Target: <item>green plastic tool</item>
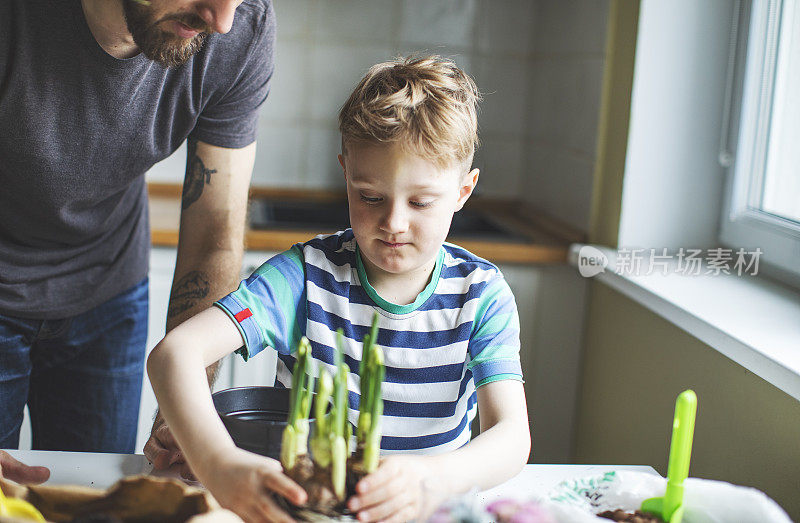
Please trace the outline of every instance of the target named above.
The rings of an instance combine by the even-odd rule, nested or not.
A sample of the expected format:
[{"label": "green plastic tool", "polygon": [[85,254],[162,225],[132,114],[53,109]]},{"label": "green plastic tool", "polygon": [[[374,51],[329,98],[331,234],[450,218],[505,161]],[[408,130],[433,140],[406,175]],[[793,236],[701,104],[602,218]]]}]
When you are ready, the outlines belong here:
[{"label": "green plastic tool", "polygon": [[697,396],[692,390],[686,390],[677,397],[671,439],[667,478],[667,485],[665,495],[644,500],[641,507],[641,511],[653,514],[670,523],[681,523],[684,511],[683,501],[684,489],[683,483],[688,476],[696,413],[697,405]]}]

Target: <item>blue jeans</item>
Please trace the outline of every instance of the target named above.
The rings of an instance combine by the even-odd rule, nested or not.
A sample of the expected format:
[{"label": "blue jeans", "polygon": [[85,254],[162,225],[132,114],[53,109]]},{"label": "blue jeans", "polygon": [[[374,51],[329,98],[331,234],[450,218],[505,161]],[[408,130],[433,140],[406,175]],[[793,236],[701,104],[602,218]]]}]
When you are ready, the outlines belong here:
[{"label": "blue jeans", "polygon": [[134,287],[87,312],[68,318],[56,320],[33,320],[0,315],[0,448],[17,448],[25,403],[29,406],[33,441],[32,449],[49,450],[133,453],[135,445],[147,334],[148,308],[148,279]]}]

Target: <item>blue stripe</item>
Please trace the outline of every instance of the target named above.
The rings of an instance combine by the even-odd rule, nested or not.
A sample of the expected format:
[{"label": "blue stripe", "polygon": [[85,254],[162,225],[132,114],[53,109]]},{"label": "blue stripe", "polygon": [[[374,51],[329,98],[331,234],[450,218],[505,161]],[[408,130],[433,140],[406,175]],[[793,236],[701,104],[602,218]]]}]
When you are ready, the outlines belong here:
[{"label": "blue stripe", "polygon": [[454,265],[443,265],[440,276],[441,279],[466,278],[478,268],[473,265],[468,263]]},{"label": "blue stripe", "polygon": [[276,357],[281,360],[286,366],[289,370],[290,373],[292,373],[296,359],[295,357],[279,352]]},{"label": "blue stripe", "polygon": [[349,298],[350,302],[356,304],[369,306],[376,307],[377,305],[369,296],[364,288],[360,285],[353,284],[350,288],[350,294]]},{"label": "blue stripe", "polygon": [[491,268],[497,269],[496,265],[483,258],[480,257],[467,250],[462,247],[452,244],[445,243],[442,248],[461,263],[472,263],[476,265],[481,265],[488,269]]},{"label": "blue stripe", "polygon": [[[463,396],[473,374],[468,369],[461,382],[457,400],[449,402],[437,402],[415,403],[384,400],[384,415],[398,417],[427,418],[446,418],[455,415],[458,403]],[[360,395],[353,391],[348,391],[348,404],[351,409],[358,410],[360,402]],[[294,357],[278,353],[278,357],[291,372],[296,361]],[[468,402],[468,409],[478,399],[474,391]],[[284,387],[276,378],[276,386]]]},{"label": "blue stripe", "polygon": [[424,304],[418,310],[440,310],[462,308],[466,302],[480,297],[482,293],[488,284],[486,281],[472,283],[463,294],[435,294]]},{"label": "blue stripe", "polygon": [[306,242],[305,245],[310,245],[325,251],[339,250],[344,243],[351,241],[354,237],[352,229],[347,229],[338,233],[328,235],[321,238],[314,238]]},{"label": "blue stripe", "polygon": [[[497,275],[500,271],[494,264],[470,254],[468,251],[461,251],[469,255],[467,256],[462,256],[451,253],[455,259],[451,261],[446,258],[442,268],[441,277],[446,279],[451,278],[464,278],[478,270],[491,272]],[[454,260],[455,265],[449,265],[448,262],[453,263]]]},{"label": "blue stripe", "polygon": [[502,374],[517,374],[522,376],[521,364],[519,360],[491,360],[472,367],[476,383],[487,377]]},{"label": "blue stripe", "polygon": [[[413,384],[422,383],[436,383],[457,381],[463,377],[466,363],[457,363],[432,367],[425,367],[407,368],[386,366],[385,382]],[[335,351],[333,347],[311,340],[312,358],[333,366],[335,359]],[[344,363],[348,366],[350,373],[357,374],[359,367],[359,361],[345,352]]]},{"label": "blue stripe", "polygon": [[[317,360],[331,365],[335,365],[335,349],[325,344],[310,339],[310,341],[312,348],[312,357]],[[359,361],[354,358],[345,352],[343,360],[352,374],[357,374],[359,369]]]},{"label": "blue stripe", "polygon": [[[451,329],[436,331],[419,332],[407,331],[401,331],[383,328],[379,329],[377,343],[383,347],[407,347],[423,349],[436,348],[455,343],[468,340],[471,333],[472,326],[471,322],[466,322]],[[324,310],[319,304],[308,302],[308,319],[328,326],[333,331],[341,327],[346,337],[352,340],[362,340],[369,331],[370,325],[354,325],[347,320]]]},{"label": "blue stripe", "polygon": [[475,403],[474,396],[469,399],[467,411],[461,420],[458,426],[448,431],[441,433],[422,436],[410,437],[383,436],[381,440],[381,448],[387,450],[419,450],[429,448],[448,443],[456,439],[465,431],[469,430],[469,420],[472,409]]},{"label": "blue stripe", "polygon": [[[340,268],[347,267],[356,267],[356,260],[354,251],[345,250],[339,252],[319,250],[321,255],[322,255],[326,258],[328,262]],[[317,248],[313,246],[306,246],[310,248]]]},{"label": "blue stripe", "polygon": [[[391,401],[384,398],[384,415],[398,417],[429,418],[443,418],[455,416],[458,402],[464,395],[467,386],[470,382],[472,375],[471,371],[467,370],[461,382],[457,399],[449,402],[430,402],[420,403]],[[351,409],[358,410],[360,402],[360,395],[353,391],[348,391],[349,405]],[[475,401],[477,397],[474,391],[472,396]]]},{"label": "blue stripe", "polygon": [[305,263],[307,279],[312,282],[320,288],[344,298],[348,298],[351,285],[349,281],[341,282],[337,280],[333,274],[309,263]]},{"label": "blue stripe", "polygon": [[340,267],[347,265],[355,267],[355,250],[346,250],[342,251],[342,245],[352,240],[353,236],[352,230],[349,229],[340,235],[332,235],[321,239],[317,238],[311,240],[305,243],[304,246],[313,248],[318,250],[333,264]]},{"label": "blue stripe", "polygon": [[318,287],[343,298],[352,303],[369,306],[376,306],[375,302],[369,297],[363,287],[353,282],[341,282],[337,280],[333,274],[323,269],[309,263],[305,263],[306,271],[308,280],[312,282]]},{"label": "blue stripe", "polygon": [[[317,276],[308,278],[318,286],[346,299],[352,304],[376,307],[375,303],[367,294],[362,286],[350,283],[347,289],[349,295],[342,294],[346,284],[338,282],[328,273],[318,268],[307,265],[309,272],[315,272]],[[465,303],[480,296],[488,282],[478,282],[471,285],[464,294],[439,294],[435,293],[416,310],[420,311],[431,311],[463,308]],[[327,283],[320,283],[324,279]]]},{"label": "blue stripe", "polygon": [[465,363],[460,363],[430,367],[408,368],[386,367],[385,381],[392,383],[439,383],[456,381],[462,378],[464,371]]}]

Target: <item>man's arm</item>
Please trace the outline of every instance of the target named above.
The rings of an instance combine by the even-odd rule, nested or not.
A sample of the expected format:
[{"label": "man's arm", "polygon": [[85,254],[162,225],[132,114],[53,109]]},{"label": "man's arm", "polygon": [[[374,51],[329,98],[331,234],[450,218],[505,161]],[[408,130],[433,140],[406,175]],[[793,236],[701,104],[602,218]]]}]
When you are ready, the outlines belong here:
[{"label": "man's arm", "polygon": [[[199,141],[189,140],[186,173],[183,188],[177,259],[167,316],[167,333],[189,318],[212,305],[217,300],[235,289],[239,282],[243,251],[247,195],[255,157],[256,143],[240,149],[229,149],[210,145]],[[164,468],[184,460],[161,416],[157,414],[150,438],[145,447],[144,452],[157,468]],[[218,366],[217,362],[206,369],[209,386],[213,384]]]},{"label": "man's arm", "polygon": [[[228,149],[190,140],[187,144],[187,168],[183,188],[177,260],[167,315],[167,332],[235,289],[239,281],[242,262],[247,196],[255,155],[255,143],[241,149]],[[212,374],[209,370],[209,384],[213,383]],[[216,363],[208,369],[217,369]]]}]

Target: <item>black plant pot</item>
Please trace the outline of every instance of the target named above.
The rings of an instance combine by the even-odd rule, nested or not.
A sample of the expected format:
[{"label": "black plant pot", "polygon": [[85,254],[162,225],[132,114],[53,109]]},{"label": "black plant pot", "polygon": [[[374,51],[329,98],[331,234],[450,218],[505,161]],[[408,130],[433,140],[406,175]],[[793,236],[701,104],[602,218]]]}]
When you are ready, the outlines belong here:
[{"label": "black plant pot", "polygon": [[[290,397],[290,389],[261,386],[249,386],[222,390],[212,394],[213,403],[222,421],[236,445],[242,449],[279,460],[282,437],[288,416]],[[312,418],[310,425],[315,424]]]}]

